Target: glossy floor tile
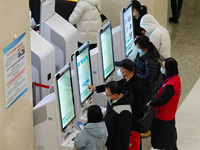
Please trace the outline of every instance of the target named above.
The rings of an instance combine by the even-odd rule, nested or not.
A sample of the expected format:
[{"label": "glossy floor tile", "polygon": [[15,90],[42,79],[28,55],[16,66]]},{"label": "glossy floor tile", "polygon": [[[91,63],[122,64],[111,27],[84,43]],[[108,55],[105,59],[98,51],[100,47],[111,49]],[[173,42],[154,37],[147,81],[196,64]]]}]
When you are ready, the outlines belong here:
[{"label": "glossy floor tile", "polygon": [[200,86],[200,78],[188,95],[179,108],[176,115],[176,124],[178,136],[178,146],[180,150],[199,150],[200,148],[199,141],[200,143],[200,131],[199,133],[200,125],[200,108],[199,110],[200,102],[200,96],[199,92]]}]

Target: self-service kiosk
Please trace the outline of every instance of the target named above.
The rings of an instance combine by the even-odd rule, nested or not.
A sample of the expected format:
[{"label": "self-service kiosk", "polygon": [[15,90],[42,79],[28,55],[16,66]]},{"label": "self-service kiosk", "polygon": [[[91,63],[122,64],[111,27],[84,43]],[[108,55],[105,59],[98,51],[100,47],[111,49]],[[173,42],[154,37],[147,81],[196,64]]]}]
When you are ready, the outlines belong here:
[{"label": "self-service kiosk", "polygon": [[73,150],[74,144],[74,138],[78,132],[75,128],[74,122],[76,117],[73,92],[71,76],[71,68],[69,64],[66,64],[55,76],[55,93],[50,94],[42,99],[33,109],[34,119],[35,144],[35,150]]},{"label": "self-service kiosk", "polygon": [[[38,83],[46,85],[51,87],[54,83],[55,67],[55,51],[53,45],[51,44],[35,31],[31,29],[30,33],[31,45],[31,54],[32,72],[32,81],[34,81]],[[47,95],[50,94],[50,90],[45,88],[37,87],[36,88],[36,104]]]},{"label": "self-service kiosk", "polygon": [[41,2],[40,29],[40,34],[47,40],[51,43],[52,43],[55,49],[56,71],[56,72],[62,68],[66,63],[71,61],[71,56],[78,47],[78,36],[76,28],[59,15],[55,12],[55,0],[42,0]]}]

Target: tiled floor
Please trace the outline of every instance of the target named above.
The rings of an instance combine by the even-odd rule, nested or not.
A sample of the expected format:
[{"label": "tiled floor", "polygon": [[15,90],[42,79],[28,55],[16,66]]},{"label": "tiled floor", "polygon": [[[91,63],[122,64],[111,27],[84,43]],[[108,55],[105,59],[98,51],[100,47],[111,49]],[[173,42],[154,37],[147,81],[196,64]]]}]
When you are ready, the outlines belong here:
[{"label": "tiled floor", "polygon": [[168,29],[170,33],[172,45],[172,51],[171,49],[172,57],[173,57],[178,61],[179,65],[179,70],[180,76],[182,83],[182,91],[181,95],[180,104],[182,103],[194,85],[200,77],[200,6],[200,1],[198,0],[184,0],[183,2],[183,6],[181,16],[179,20],[179,24],[176,24],[168,23]]},{"label": "tiled floor", "polygon": [[[170,33],[172,45],[171,53],[173,58],[177,59],[179,66],[179,74],[181,79],[182,85],[182,91],[180,100],[179,104],[179,108],[176,117],[176,121],[178,133],[178,144],[179,150],[200,150],[200,130],[199,132],[200,124],[200,79],[199,81],[200,75],[200,0],[184,0],[182,10],[181,16],[178,24],[168,23],[168,28],[167,28]],[[145,138],[147,139],[143,139],[143,150],[151,150],[150,142],[150,138]]]},{"label": "tiled floor", "polygon": [[176,123],[178,135],[178,146],[180,150],[199,150],[200,148],[200,144],[199,146],[200,140],[200,131],[199,133],[200,125],[200,108],[199,110],[200,102],[200,96],[199,92],[200,86],[200,79],[199,79],[186,98],[179,108],[176,115]]}]

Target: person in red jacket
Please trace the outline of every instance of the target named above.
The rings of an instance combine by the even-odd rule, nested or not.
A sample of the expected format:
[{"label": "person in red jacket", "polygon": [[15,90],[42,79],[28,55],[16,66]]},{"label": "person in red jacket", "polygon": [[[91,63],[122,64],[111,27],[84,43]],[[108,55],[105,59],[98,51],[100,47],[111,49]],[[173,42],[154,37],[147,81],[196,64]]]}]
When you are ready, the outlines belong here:
[{"label": "person in red jacket", "polygon": [[181,92],[181,83],[180,79],[178,75],[178,64],[176,60],[172,58],[166,58],[163,62],[160,70],[165,76],[165,77],[155,97],[147,104],[155,108],[156,112],[156,115],[152,125],[151,143],[153,148],[157,149],[172,150],[178,150],[176,143],[177,139],[177,133],[175,125],[175,116]]}]

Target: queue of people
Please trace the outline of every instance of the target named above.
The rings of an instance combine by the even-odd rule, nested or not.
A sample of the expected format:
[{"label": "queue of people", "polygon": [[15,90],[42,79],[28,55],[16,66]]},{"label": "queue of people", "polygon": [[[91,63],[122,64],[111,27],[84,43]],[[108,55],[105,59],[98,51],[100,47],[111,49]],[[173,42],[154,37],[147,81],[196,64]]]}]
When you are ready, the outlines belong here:
[{"label": "queue of people", "polygon": [[[127,150],[129,146],[129,136],[132,131],[136,131],[140,132],[137,127],[137,120],[141,117],[137,114],[141,114],[142,106],[145,105],[149,105],[155,108],[156,112],[156,115],[151,128],[152,132],[151,139],[152,147],[157,149],[174,150],[178,150],[176,142],[177,140],[177,134],[175,124],[175,115],[178,104],[181,91],[181,83],[180,79],[178,75],[178,64],[175,59],[171,58],[166,58],[162,63],[160,70],[164,76],[163,81],[160,86],[155,96],[150,97],[148,102],[144,102],[141,94],[146,94],[142,91],[144,91],[144,83],[135,73],[135,69],[137,68],[131,60],[125,59],[119,62],[115,62],[115,65],[120,67],[124,79],[117,81],[111,81],[104,85],[96,86],[87,85],[91,91],[96,91],[100,92],[105,91],[107,98],[108,96],[107,111],[105,116],[103,120],[102,113],[100,116],[101,111],[97,112],[88,110],[88,123],[84,127],[83,131],[78,135],[75,141],[77,150],[79,150],[80,146],[87,147],[93,145],[93,149],[102,149],[105,143],[108,150]],[[128,77],[128,71],[133,74],[132,78]],[[92,115],[94,120],[94,118],[100,118],[93,121],[89,119]],[[137,104],[136,108],[133,104]],[[131,87],[130,89],[127,87]],[[91,142],[92,144],[88,144]],[[100,144],[100,148],[98,148]]]},{"label": "queue of people", "polygon": [[[117,74],[123,78],[118,81],[112,81],[104,85],[95,85],[97,86],[87,85],[88,89],[94,92],[105,92],[108,98],[106,115],[103,119],[101,115],[96,121],[90,121],[89,117],[98,115],[97,111],[92,111],[88,108],[88,123],[85,125],[83,130],[77,136],[75,140],[75,147],[79,150],[85,149],[102,150],[105,144],[108,150],[127,150],[129,146],[129,138],[132,131],[138,132],[141,136],[137,121],[143,115],[142,111],[145,104],[155,108],[156,112],[156,115],[153,121],[150,134],[152,147],[156,149],[171,150],[178,150],[176,142],[177,140],[177,135],[175,123],[175,116],[181,92],[181,82],[178,73],[178,62],[173,58],[171,58],[171,43],[169,34],[167,30],[159,24],[157,20],[151,15],[146,13],[145,9],[138,1],[133,0],[133,12],[135,23],[134,28],[136,35],[135,44],[137,48],[137,56],[133,61],[129,59],[125,59],[115,62],[115,66],[119,68]],[[155,86],[155,78],[160,71],[163,75],[163,80],[158,89]],[[157,60],[162,56],[165,58],[160,66]],[[140,143],[140,150],[142,150],[142,143]],[[97,110],[101,109],[95,106]],[[94,105],[90,107],[94,109]]]},{"label": "queue of people", "polygon": [[[129,130],[133,131],[140,132],[138,127],[136,125],[138,119],[142,117],[142,107],[144,103],[143,100],[143,86],[142,81],[135,73],[135,66],[133,61],[129,59],[125,59],[121,61],[116,61],[115,64],[116,67],[120,67],[120,69],[118,71],[118,76],[120,76],[124,78],[118,81],[115,81],[117,86],[121,88],[119,89],[122,91],[129,91],[133,94],[132,101],[130,104],[132,109],[134,111],[132,114],[131,129]],[[90,90],[94,92],[95,91],[98,93],[107,91],[106,90],[106,85],[99,85],[95,87],[96,86],[87,85]],[[129,142],[128,140],[127,142]]]}]

